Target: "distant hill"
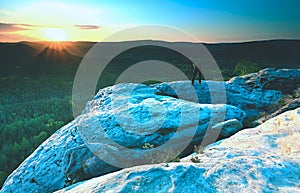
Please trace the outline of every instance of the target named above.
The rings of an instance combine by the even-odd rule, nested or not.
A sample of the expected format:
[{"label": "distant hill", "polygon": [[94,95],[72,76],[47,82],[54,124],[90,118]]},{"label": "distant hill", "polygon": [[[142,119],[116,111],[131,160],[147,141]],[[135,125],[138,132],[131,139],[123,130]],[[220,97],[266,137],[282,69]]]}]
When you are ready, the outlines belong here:
[{"label": "distant hill", "polygon": [[0,55],[1,59],[0,64],[7,64],[7,65],[20,63],[20,61],[25,62],[29,62],[38,52],[39,51],[27,44],[19,43],[0,43]]},{"label": "distant hill", "polygon": [[238,61],[243,60],[247,60],[258,63],[258,65],[267,65],[271,67],[280,68],[300,68],[300,40],[270,40],[268,41],[259,41],[240,43],[232,43],[210,44],[205,44],[206,46],[215,58],[219,66],[224,67],[228,67],[232,68],[236,65]]},{"label": "distant hill", "polygon": [[81,61],[81,58],[77,56],[70,54],[68,50],[64,49],[59,50],[47,47],[39,53],[34,57],[34,63],[46,66],[49,65],[55,66],[71,64],[76,64]]},{"label": "distant hill", "polygon": [[[96,43],[92,42],[67,42],[58,47],[54,43],[44,42],[21,42],[17,43],[0,43],[0,76],[23,74],[34,74],[41,75],[41,70],[45,71],[49,74],[56,74],[60,72],[73,77],[80,62],[89,49]],[[262,68],[268,67],[281,68],[300,68],[300,40],[269,40],[267,41],[258,41],[239,43],[230,43],[204,44],[214,57],[216,61],[221,69],[226,69],[231,73],[239,61],[246,60],[255,63]],[[127,68],[125,66],[147,59],[152,59],[174,61],[174,65],[188,65],[186,60],[182,60],[180,56],[176,57],[172,51],[164,52],[164,55],[161,54],[161,48],[153,47],[148,47],[144,49],[138,49],[124,52],[118,59],[112,62],[112,70]],[[131,42],[112,42],[114,43],[105,42],[106,46],[116,47],[124,47]],[[192,49],[196,44],[195,43],[175,42],[181,44],[188,49]],[[150,44],[156,41],[144,40]],[[170,42],[161,42],[164,44],[175,44]]]}]

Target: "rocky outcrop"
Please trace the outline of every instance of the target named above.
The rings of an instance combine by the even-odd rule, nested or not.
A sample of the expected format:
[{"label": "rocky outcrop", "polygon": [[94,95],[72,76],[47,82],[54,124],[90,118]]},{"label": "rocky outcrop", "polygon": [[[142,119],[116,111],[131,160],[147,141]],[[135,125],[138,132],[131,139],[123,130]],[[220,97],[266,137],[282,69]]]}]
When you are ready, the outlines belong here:
[{"label": "rocky outcrop", "polygon": [[[249,192],[251,188],[260,190],[264,192],[279,191],[297,192],[299,185],[299,143],[299,110],[282,114],[275,118],[254,129],[241,130],[245,119],[255,119],[262,113],[269,113],[268,107],[276,102],[285,94],[299,86],[300,70],[280,70],[266,69],[257,73],[235,78],[225,83],[216,81],[204,81],[201,85],[197,84],[192,88],[190,81],[179,81],[148,86],[137,84],[120,84],[100,90],[93,100],[88,103],[83,113],[73,121],[60,129],[36,149],[6,180],[0,192],[52,192],[70,186],[62,191],[81,191],[85,188],[92,188],[95,192],[109,190],[126,192],[130,190],[162,192],[166,190],[176,192],[187,191],[196,191],[212,192],[219,191],[232,192],[230,188],[237,188],[237,192]],[[179,156],[184,156],[191,153],[195,144],[207,145],[217,140],[231,136],[240,130],[240,132],[229,139],[218,142],[206,149],[204,153],[183,159],[184,163],[173,163],[160,165],[142,166],[127,169],[111,174],[106,174],[117,170],[121,167],[168,161],[182,152]],[[71,187],[72,184],[101,175],[105,175]],[[288,181],[276,177],[276,175],[287,177]]]},{"label": "rocky outcrop", "polygon": [[[277,70],[269,68],[270,69],[265,69],[258,72],[239,77],[236,77],[226,82],[212,81],[204,81],[200,84],[196,83],[195,86],[198,97],[197,102],[205,104],[211,104],[212,95],[214,99],[213,103],[218,103],[218,101],[224,101],[223,97],[219,99],[214,96],[226,96],[225,103],[238,107],[246,112],[248,120],[254,120],[259,117],[260,114],[265,113],[271,113],[268,107],[273,104],[278,102],[278,101],[283,95],[291,92],[300,86],[300,69],[283,69]],[[187,86],[191,83],[189,81],[181,82],[162,83],[152,86],[160,90],[162,95],[177,97],[177,96],[173,88],[183,90],[186,94],[180,98],[190,101],[195,100],[190,95],[191,89]],[[227,89],[222,89],[224,87]]]},{"label": "rocky outcrop", "polygon": [[203,153],[193,155],[182,159],[182,163],[174,163],[142,166],[130,168],[79,183],[56,192],[59,193],[80,192],[140,192],[300,192],[300,107],[298,109],[284,113],[264,123],[256,128],[243,130],[229,138],[215,143],[205,148]]},{"label": "rocky outcrop", "polygon": [[300,107],[300,98],[292,98],[294,99],[289,99],[284,101],[285,104],[281,107],[280,107],[280,104],[276,105],[279,106],[279,109],[272,113],[273,114],[268,114],[265,116],[264,116],[257,121],[260,124],[278,115],[287,111],[296,109],[296,108]]},{"label": "rocky outcrop", "polygon": [[[146,143],[151,147],[158,147],[175,137],[176,142],[169,144],[168,148],[172,150],[180,149],[189,140],[193,142],[184,150],[186,154],[191,152],[194,143],[200,143],[209,130],[217,135],[213,142],[219,137],[223,138],[232,135],[242,128],[241,123],[246,113],[236,107],[224,104],[200,104],[157,94],[158,90],[144,85],[132,84],[120,84],[100,90],[93,101],[89,102],[83,114],[56,132],[33,152],[8,178],[4,184],[1,192],[52,192],[77,182],[117,170],[116,164],[124,163],[126,158],[131,162],[128,166],[152,162],[153,155],[149,158],[145,158],[143,149]],[[123,150],[113,144],[118,144],[128,148]],[[95,154],[110,160],[102,161]],[[141,150],[134,153],[129,150]],[[111,160],[115,160],[114,164],[109,164]],[[154,160],[156,162],[169,160]]]}]

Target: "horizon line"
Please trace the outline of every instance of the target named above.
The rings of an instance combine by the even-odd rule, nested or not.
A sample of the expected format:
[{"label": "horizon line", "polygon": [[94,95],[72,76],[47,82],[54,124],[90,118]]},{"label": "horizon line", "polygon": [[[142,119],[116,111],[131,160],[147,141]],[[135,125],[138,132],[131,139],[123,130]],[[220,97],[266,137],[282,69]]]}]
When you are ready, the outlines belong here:
[{"label": "horizon line", "polygon": [[135,40],[114,41],[102,41],[104,42],[98,41],[86,41],[82,40],[76,41],[51,41],[43,40],[29,41],[23,40],[25,41],[11,41],[7,42],[3,41],[0,41],[0,43],[14,44],[21,43],[50,43],[48,42],[57,43],[100,43],[123,43],[130,42],[147,41],[151,41],[171,43],[193,43],[198,44],[196,43],[209,44],[226,44],[245,43],[258,42],[277,41],[299,41],[300,39],[292,38],[281,38],[277,39],[261,39],[255,40],[235,41],[229,41],[209,42],[200,42],[178,41],[172,41],[151,39]]}]

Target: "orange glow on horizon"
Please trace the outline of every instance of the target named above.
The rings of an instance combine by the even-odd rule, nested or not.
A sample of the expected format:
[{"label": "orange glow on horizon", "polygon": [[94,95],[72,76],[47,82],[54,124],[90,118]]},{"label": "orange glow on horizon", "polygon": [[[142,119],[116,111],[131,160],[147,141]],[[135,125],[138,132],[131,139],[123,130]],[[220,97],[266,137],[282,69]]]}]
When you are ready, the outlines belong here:
[{"label": "orange glow on horizon", "polygon": [[[73,44],[77,42],[63,41],[40,41],[42,42],[38,42],[36,48],[42,51],[46,49],[54,51],[56,50],[60,52],[64,52],[67,51],[67,53],[68,53],[75,56],[82,57],[82,53],[80,49],[77,48],[79,47],[73,46],[75,45]],[[50,51],[49,54],[51,53]]]},{"label": "orange glow on horizon", "polygon": [[67,50],[71,43],[70,42],[56,41],[47,41],[49,42],[45,42],[45,47],[47,47],[51,49],[58,50],[63,50],[63,49]]}]

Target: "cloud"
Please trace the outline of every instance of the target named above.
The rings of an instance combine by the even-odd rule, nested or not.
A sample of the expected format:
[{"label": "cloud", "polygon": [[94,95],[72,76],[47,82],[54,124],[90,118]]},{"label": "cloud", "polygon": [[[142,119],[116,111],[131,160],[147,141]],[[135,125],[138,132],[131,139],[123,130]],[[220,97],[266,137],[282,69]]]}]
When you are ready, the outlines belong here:
[{"label": "cloud", "polygon": [[0,32],[12,32],[24,30],[24,28],[16,26],[17,25],[5,23],[0,23]]},{"label": "cloud", "polygon": [[0,32],[14,32],[26,30],[31,29],[29,28],[40,27],[38,26],[33,25],[29,24],[15,23],[14,23],[0,23]]},{"label": "cloud", "polygon": [[100,26],[92,25],[74,25],[74,27],[79,29],[86,30],[98,29]]},{"label": "cloud", "polygon": [[28,24],[14,24],[16,25],[24,27],[42,27],[40,26]]}]

